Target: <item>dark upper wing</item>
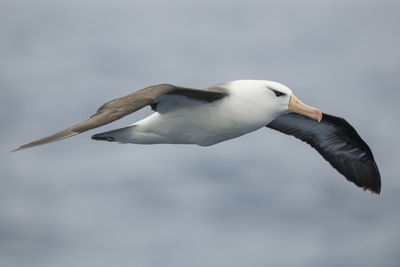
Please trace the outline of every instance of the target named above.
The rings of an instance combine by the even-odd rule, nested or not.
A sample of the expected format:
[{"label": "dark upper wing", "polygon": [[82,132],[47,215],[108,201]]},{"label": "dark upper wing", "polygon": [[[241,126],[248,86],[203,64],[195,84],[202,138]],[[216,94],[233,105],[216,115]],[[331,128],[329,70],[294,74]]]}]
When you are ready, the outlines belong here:
[{"label": "dark upper wing", "polygon": [[171,95],[177,95],[186,97],[195,100],[205,102],[211,102],[225,97],[228,94],[223,90],[219,88],[211,88],[204,90],[192,89],[166,84],[159,84],[161,85],[150,86],[120,98],[115,99],[108,102],[101,106],[94,115],[93,115],[87,120],[54,134],[21,146],[13,151],[12,152],[44,144],[63,139],[112,122],[138,110],[148,105],[152,105],[157,104],[157,99],[162,96]]},{"label": "dark upper wing", "polygon": [[308,143],[314,148],[336,169],[350,181],[363,188],[379,194],[381,189],[381,185],[380,174],[371,151],[367,144],[361,138],[353,127],[344,119],[327,114],[323,114],[323,118],[320,123],[305,116],[294,113],[289,113],[280,116],[266,126],[289,135],[292,135]]},{"label": "dark upper wing", "polygon": [[151,105],[151,108],[155,111],[162,113],[168,112],[172,110],[184,107],[192,107],[195,102],[195,105],[214,101],[222,98],[228,95],[227,89],[220,87],[213,87],[202,90],[184,88],[180,87],[180,88],[176,87],[175,89],[163,94],[156,98]]}]

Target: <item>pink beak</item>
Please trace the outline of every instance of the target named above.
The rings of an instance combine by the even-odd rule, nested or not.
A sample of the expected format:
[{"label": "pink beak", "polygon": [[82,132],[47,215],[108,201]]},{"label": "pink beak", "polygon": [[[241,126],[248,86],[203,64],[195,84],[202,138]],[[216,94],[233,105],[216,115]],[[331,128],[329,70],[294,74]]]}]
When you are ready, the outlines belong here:
[{"label": "pink beak", "polygon": [[307,116],[320,122],[322,118],[322,114],[321,111],[316,108],[307,105],[302,102],[293,94],[291,94],[291,97],[289,103],[289,110],[296,113]]}]

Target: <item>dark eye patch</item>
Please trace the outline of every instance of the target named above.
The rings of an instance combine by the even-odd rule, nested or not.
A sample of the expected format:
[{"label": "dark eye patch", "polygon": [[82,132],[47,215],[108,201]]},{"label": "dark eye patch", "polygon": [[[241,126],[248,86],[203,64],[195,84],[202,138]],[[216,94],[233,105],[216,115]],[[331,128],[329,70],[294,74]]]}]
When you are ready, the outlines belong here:
[{"label": "dark eye patch", "polygon": [[268,88],[272,91],[273,91],[277,98],[278,97],[286,95],[285,93],[278,91],[274,89]]}]

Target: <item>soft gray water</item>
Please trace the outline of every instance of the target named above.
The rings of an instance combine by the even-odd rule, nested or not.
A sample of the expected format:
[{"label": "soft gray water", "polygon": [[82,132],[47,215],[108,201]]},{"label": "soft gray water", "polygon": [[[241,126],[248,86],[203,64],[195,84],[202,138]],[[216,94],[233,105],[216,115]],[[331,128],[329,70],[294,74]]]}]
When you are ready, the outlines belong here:
[{"label": "soft gray water", "polygon": [[[0,121],[2,126],[0,135],[0,266],[64,267],[68,266],[200,266],[400,266],[400,223],[399,132],[400,6],[399,1],[350,1],[346,0],[316,1],[92,1],[88,0],[36,1],[1,0],[0,5]],[[90,141],[91,134],[123,126],[151,113],[148,109],[96,130],[56,143],[12,154],[7,152],[22,144],[65,128],[90,116],[102,103],[146,86],[164,82],[200,89],[219,82],[244,78],[275,80],[287,84],[305,103],[318,107],[324,112],[346,117],[371,147],[381,171],[383,188],[380,196],[364,192],[347,181],[306,144],[268,129],[262,129],[246,136],[210,147],[159,145],[151,146],[125,145]]]}]

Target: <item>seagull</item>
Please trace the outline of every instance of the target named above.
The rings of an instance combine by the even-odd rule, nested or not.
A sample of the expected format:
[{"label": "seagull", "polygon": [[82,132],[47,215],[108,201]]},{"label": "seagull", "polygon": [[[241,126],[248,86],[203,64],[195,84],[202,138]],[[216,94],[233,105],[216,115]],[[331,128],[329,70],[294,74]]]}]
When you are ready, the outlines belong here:
[{"label": "seagull", "polygon": [[317,150],[336,170],[356,185],[379,195],[381,188],[380,173],[370,149],[356,131],[345,119],[331,115],[323,113],[318,109],[305,104],[296,97],[289,88],[278,82],[259,80],[237,80],[221,83],[201,90],[182,87],[169,84],[160,84],[147,87],[122,97],[110,101],[101,106],[96,113],[86,120],[62,131],[21,146],[12,152],[60,140],[112,122],[145,107],[150,106],[154,113],[147,117],[126,127],[93,135],[91,139],[123,143],[146,144],[196,144],[202,146],[209,146],[244,135],[264,127],[270,128],[295,137],[307,143]]}]

